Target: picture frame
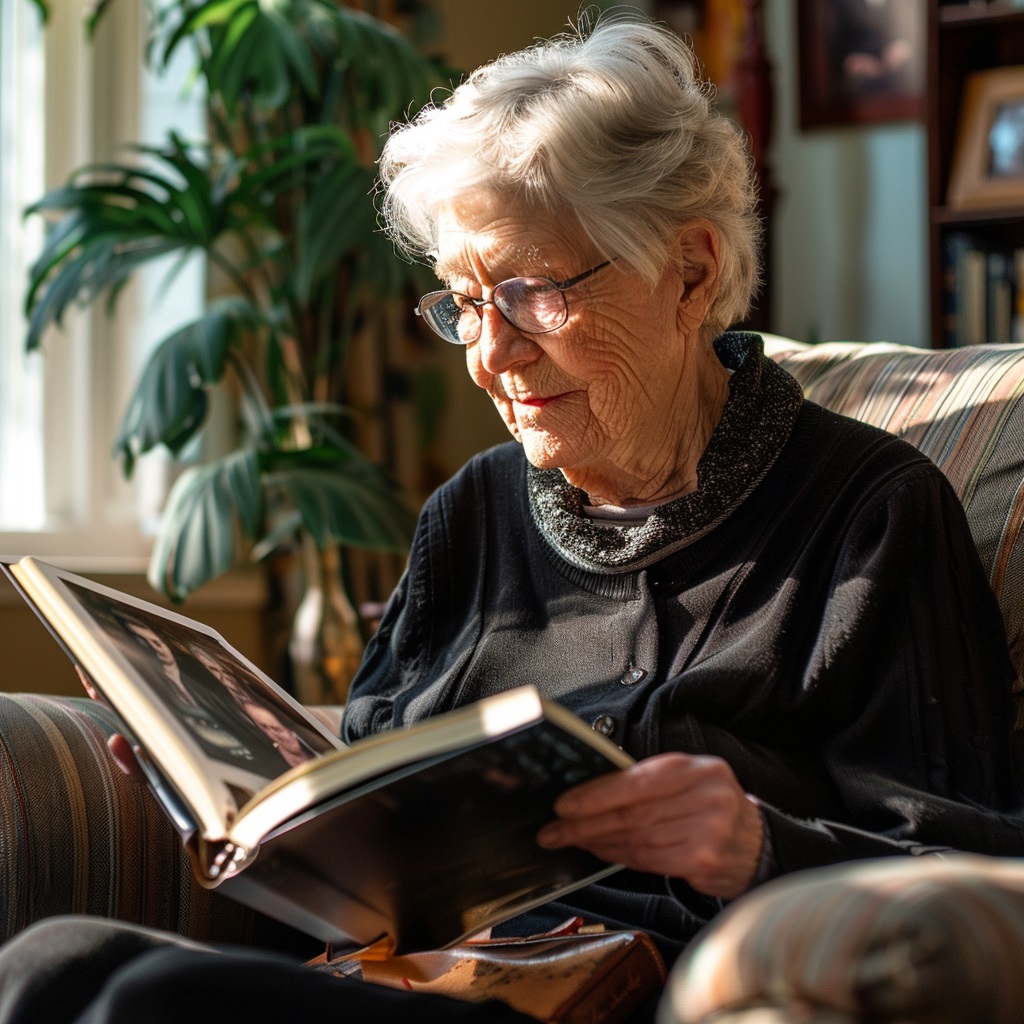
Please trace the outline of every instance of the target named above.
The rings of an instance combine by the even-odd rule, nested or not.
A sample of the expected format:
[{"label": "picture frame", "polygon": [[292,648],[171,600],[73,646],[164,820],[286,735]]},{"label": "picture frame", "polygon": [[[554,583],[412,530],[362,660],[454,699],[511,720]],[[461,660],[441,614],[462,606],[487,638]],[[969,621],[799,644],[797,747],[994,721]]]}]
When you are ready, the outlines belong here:
[{"label": "picture frame", "polygon": [[1008,66],[976,72],[967,77],[962,95],[958,128],[946,198],[947,205],[951,210],[980,209],[997,209],[1004,206],[1017,206],[1024,201],[1024,66]]},{"label": "picture frame", "polygon": [[797,0],[799,103],[799,123],[802,130],[917,119],[924,115],[926,53],[925,4],[917,0]]}]

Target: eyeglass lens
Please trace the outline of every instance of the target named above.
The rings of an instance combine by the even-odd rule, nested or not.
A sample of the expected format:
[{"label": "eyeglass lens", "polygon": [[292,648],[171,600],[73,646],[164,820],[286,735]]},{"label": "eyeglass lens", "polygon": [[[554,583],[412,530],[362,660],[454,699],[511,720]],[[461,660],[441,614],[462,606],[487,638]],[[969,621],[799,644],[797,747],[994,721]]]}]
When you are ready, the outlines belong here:
[{"label": "eyeglass lens", "polygon": [[563,293],[546,280],[539,278],[513,278],[496,285],[489,300],[472,300],[453,292],[435,292],[423,297],[418,310],[436,332],[449,341],[464,344],[474,341],[479,337],[481,326],[481,306],[492,303],[513,326],[527,333],[547,333],[563,325],[567,318],[567,305]]}]

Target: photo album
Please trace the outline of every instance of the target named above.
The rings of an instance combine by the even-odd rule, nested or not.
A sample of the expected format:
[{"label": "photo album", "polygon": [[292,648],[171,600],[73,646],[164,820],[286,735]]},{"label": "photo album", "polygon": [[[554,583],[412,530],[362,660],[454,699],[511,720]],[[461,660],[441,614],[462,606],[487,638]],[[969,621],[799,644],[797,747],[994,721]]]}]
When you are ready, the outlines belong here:
[{"label": "photo album", "polygon": [[535,841],[537,830],[552,817],[555,797],[578,782],[628,766],[633,759],[575,715],[525,685],[416,724],[345,745],[321,721],[208,627],[172,610],[146,602],[33,558],[0,559],[0,566],[78,668],[88,693],[115,711],[155,796],[183,839],[199,882],[337,947],[358,947],[383,939],[398,953],[446,947],[618,870],[580,849],[544,850]]}]

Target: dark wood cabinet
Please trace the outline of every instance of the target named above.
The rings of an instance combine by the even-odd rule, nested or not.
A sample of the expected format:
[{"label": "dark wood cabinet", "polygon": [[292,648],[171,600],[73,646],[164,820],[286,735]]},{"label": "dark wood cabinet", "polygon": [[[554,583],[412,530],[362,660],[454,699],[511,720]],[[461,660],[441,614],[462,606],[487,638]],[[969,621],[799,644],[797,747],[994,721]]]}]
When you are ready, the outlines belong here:
[{"label": "dark wood cabinet", "polygon": [[926,100],[931,342],[938,348],[951,343],[951,275],[950,253],[959,240],[970,239],[979,251],[1011,258],[1018,249],[1024,251],[1024,203],[973,209],[952,209],[946,201],[957,146],[965,84],[972,73],[993,68],[1024,65],[1024,9],[1005,0],[963,2],[946,0],[928,0],[928,78]]}]

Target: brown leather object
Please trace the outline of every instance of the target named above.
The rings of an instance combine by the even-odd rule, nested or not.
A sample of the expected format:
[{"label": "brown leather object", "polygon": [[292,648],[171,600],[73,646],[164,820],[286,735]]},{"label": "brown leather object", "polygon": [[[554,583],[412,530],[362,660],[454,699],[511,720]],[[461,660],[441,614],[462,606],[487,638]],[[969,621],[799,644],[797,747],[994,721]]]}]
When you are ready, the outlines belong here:
[{"label": "brown leather object", "polygon": [[647,935],[630,931],[607,931],[554,937],[548,936],[501,940],[473,941],[450,948],[381,959],[361,958],[361,954],[349,954],[330,961],[325,954],[312,964],[337,974],[395,988],[435,993],[472,1002],[497,998],[518,1011],[548,1024],[615,1024],[628,1018],[632,1012],[662,990],[665,980],[665,964]]}]

